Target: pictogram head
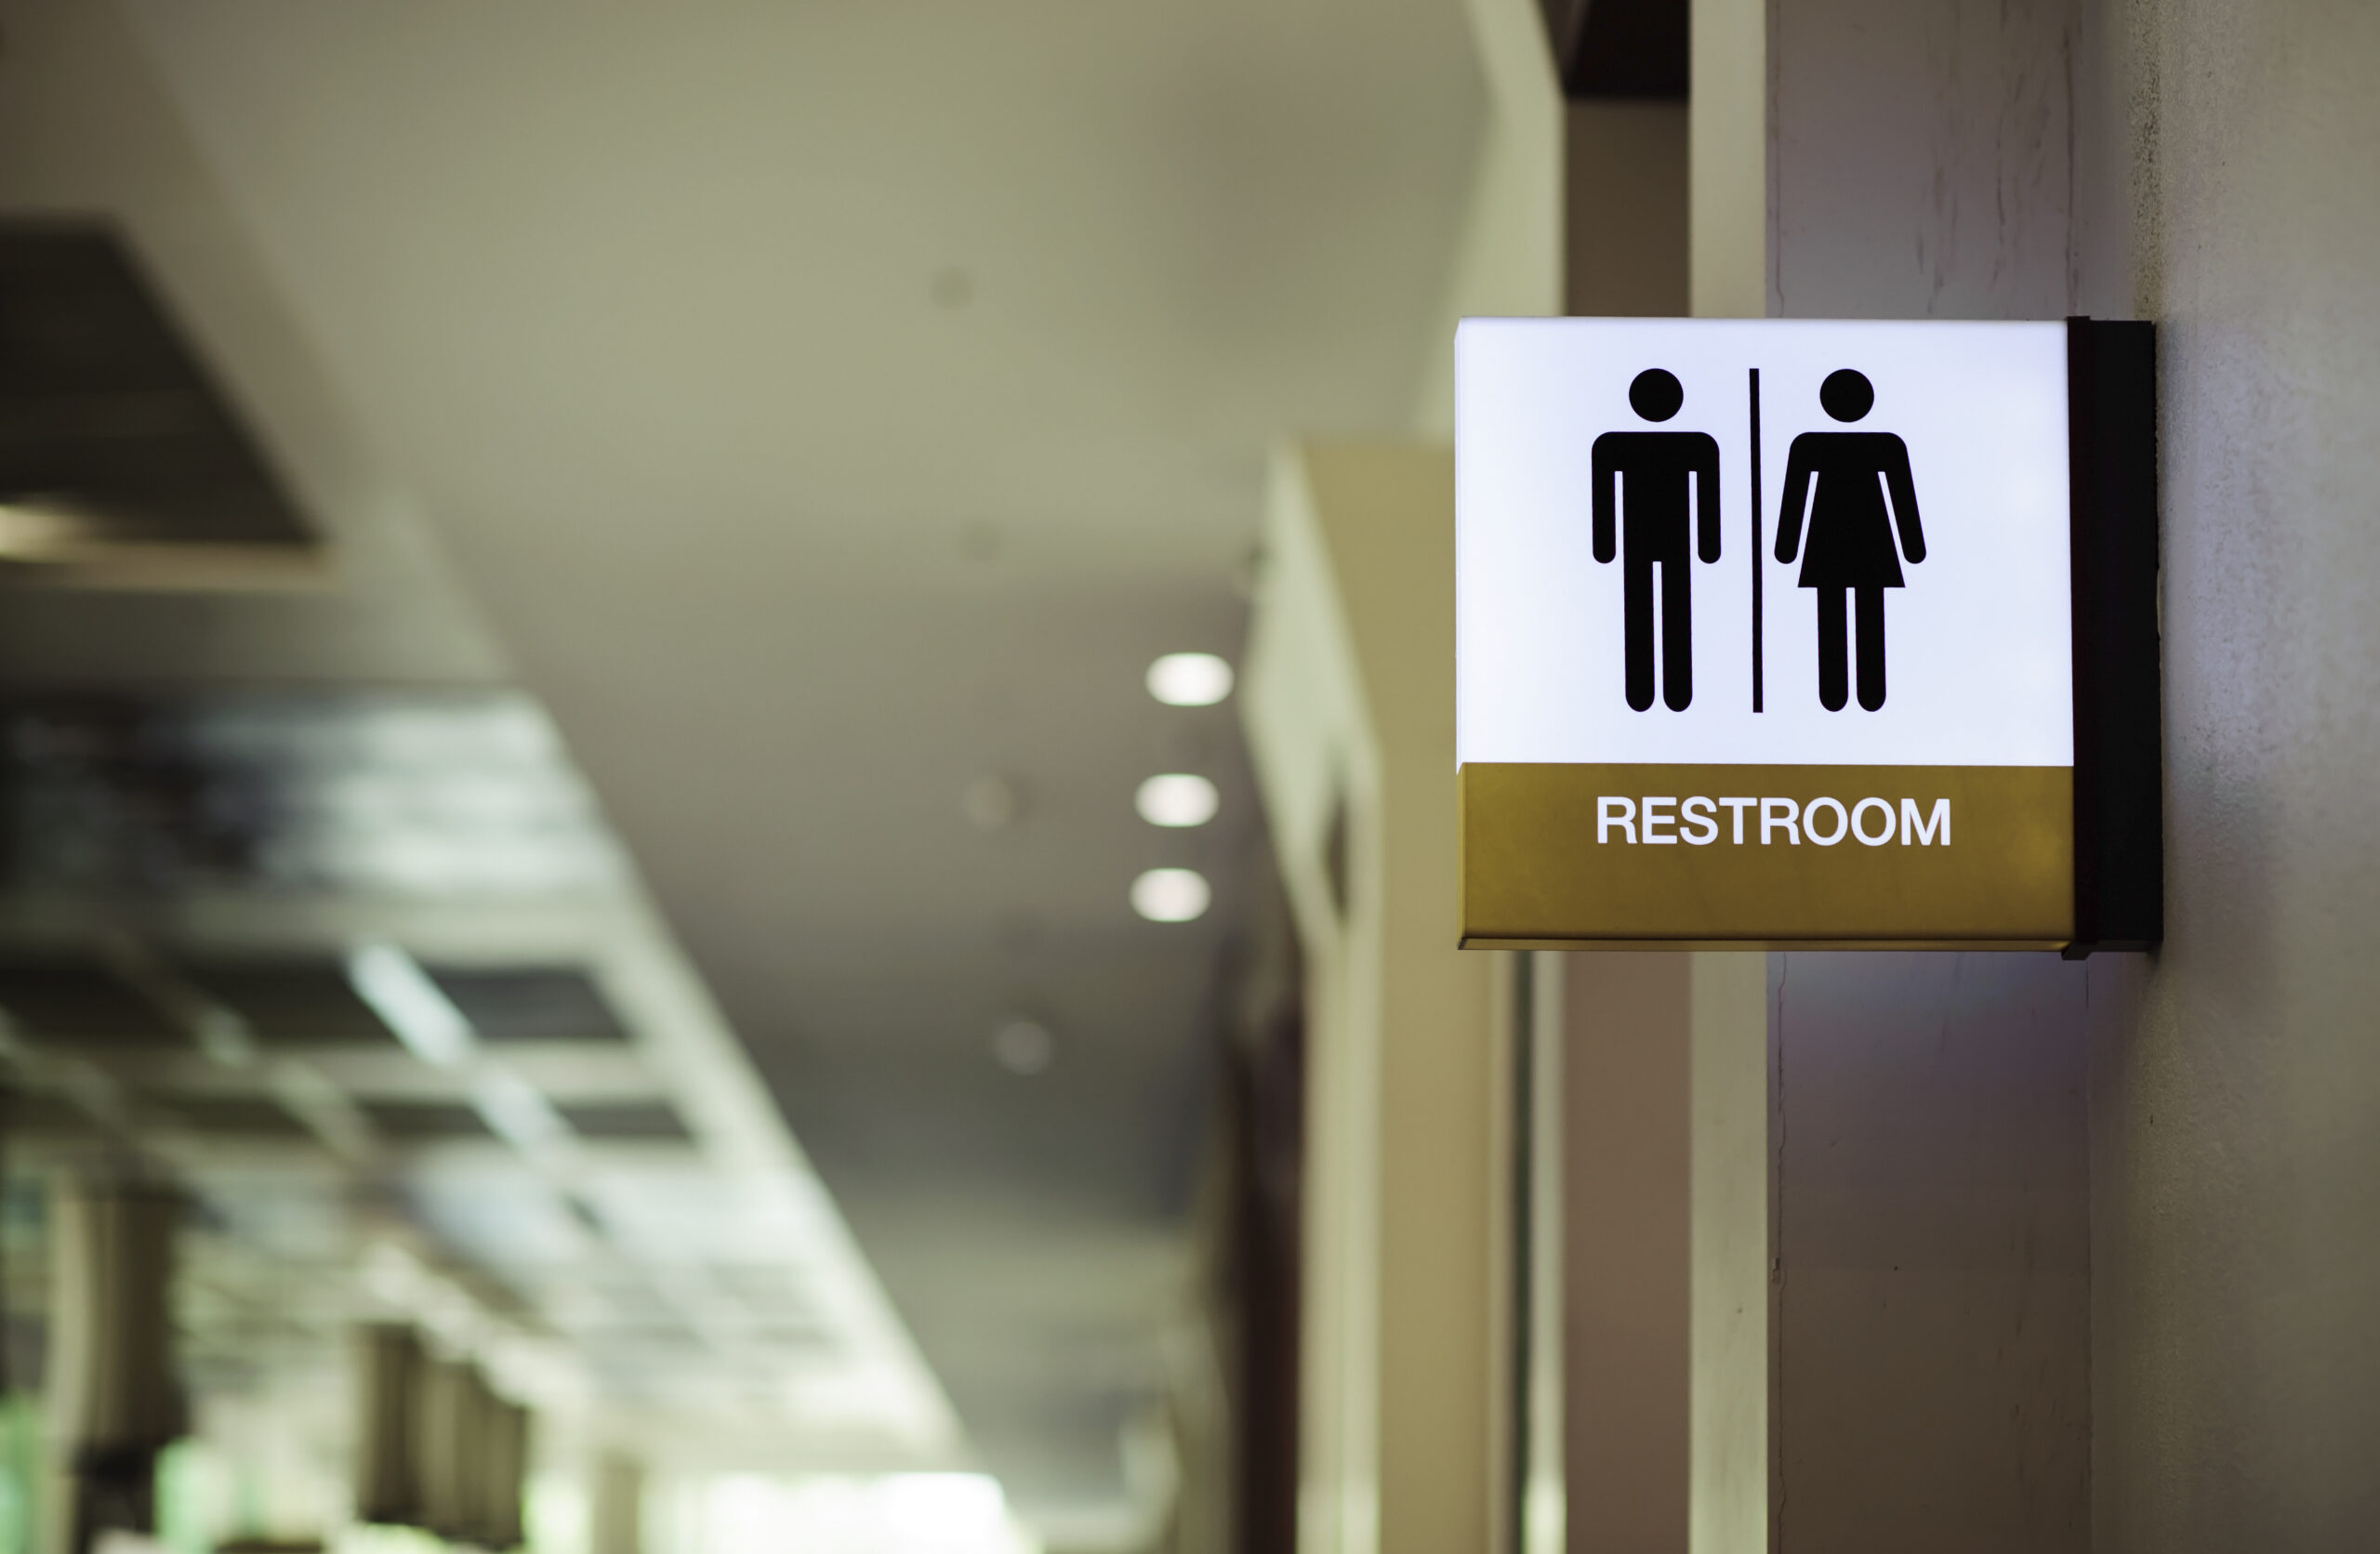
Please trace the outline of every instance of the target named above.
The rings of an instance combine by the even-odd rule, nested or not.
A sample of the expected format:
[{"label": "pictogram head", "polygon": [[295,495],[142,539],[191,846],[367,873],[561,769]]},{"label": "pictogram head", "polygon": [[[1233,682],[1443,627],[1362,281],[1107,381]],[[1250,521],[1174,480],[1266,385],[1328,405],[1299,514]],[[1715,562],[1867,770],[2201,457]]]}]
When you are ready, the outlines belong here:
[{"label": "pictogram head", "polygon": [[1819,395],[1821,405],[1831,417],[1844,422],[1856,422],[1868,414],[1873,403],[1874,392],[1870,380],[1860,373],[1847,368],[1834,371],[1823,381]]},{"label": "pictogram head", "polygon": [[1642,418],[1652,422],[1663,422],[1674,415],[1683,403],[1683,389],[1679,381],[1670,371],[1655,368],[1642,372],[1633,380],[1629,392],[1630,404]]}]

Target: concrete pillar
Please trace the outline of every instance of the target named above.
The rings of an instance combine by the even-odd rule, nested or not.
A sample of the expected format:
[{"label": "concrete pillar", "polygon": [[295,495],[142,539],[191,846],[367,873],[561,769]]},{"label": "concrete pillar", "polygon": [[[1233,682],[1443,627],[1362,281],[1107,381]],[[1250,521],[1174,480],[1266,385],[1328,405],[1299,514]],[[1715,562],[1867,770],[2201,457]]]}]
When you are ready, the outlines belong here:
[{"label": "concrete pillar", "polygon": [[1689,1313],[1687,1543],[1692,1554],[1739,1554],[1763,1547],[1768,1536],[1771,1417],[1770,1048],[1767,955],[1752,952],[1694,953],[1688,956]]},{"label": "concrete pillar", "polygon": [[[1754,954],[1596,954],[1560,956],[1563,1354],[1566,1545],[1576,1554],[1644,1549],[1740,1550],[1766,1539],[1768,1458],[1768,1052],[1765,955]],[[1691,101],[1572,103],[1567,128],[1567,310],[1582,315],[1761,313],[1765,299],[1766,125],[1762,84],[1766,0],[1698,0],[1691,14]]]},{"label": "concrete pillar", "polygon": [[46,1379],[50,1441],[62,1478],[50,1522],[49,1542],[61,1554],[83,1554],[102,1531],[148,1533],[154,1525],[153,1484],[155,1455],[187,1429],[186,1403],[173,1363],[169,1302],[176,1233],[187,1203],[178,1192],[158,1183],[61,1178],[51,1196],[48,1253],[52,1283]]},{"label": "concrete pillar", "polygon": [[427,1363],[416,1332],[400,1324],[373,1324],[359,1327],[352,1337],[356,1402],[353,1471],[353,1508],[358,1520],[371,1524],[416,1524],[422,1518],[418,1435],[415,1419],[419,1395],[419,1369]]},{"label": "concrete pillar", "polygon": [[1647,1550],[1734,1551],[1762,1547],[1767,1535],[1768,1251],[1766,957],[1758,954],[1626,952],[1567,955],[1561,979],[1565,1357],[1567,1547],[1571,1554],[1634,1554]]},{"label": "concrete pillar", "polygon": [[615,1450],[597,1456],[590,1474],[588,1554],[642,1554],[644,1468],[640,1461]]},{"label": "concrete pillar", "polygon": [[412,1415],[421,1525],[443,1537],[457,1540],[475,1531],[475,1480],[480,1462],[483,1416],[478,1403],[482,1384],[469,1361],[431,1358],[416,1371],[416,1398]]},{"label": "concrete pillar", "polygon": [[1568,1554],[1682,1554],[1686,1548],[1692,1450],[1691,1377],[1691,957],[1659,953],[1569,954],[1564,974],[1564,1344],[1567,1402],[1565,1421]]},{"label": "concrete pillar", "polygon": [[1527,1042],[1525,1075],[1518,1099],[1527,1105],[1526,1219],[1515,1228],[1527,1238],[1520,1304],[1522,1410],[1517,1416],[1520,1522],[1514,1546],[1521,1554],[1563,1554],[1567,1539],[1566,1415],[1567,1399],[1564,1306],[1567,1196],[1563,1189],[1567,1079],[1565,984],[1567,956],[1543,952],[1528,954],[1525,1027],[1514,1034]]},{"label": "concrete pillar", "polygon": [[[1783,1550],[2079,1548],[2088,1545],[2090,1340],[2085,1092],[2092,972],[2046,955],[1805,954],[1777,956],[1772,977],[1773,1406],[1770,1427],[1774,1547]],[[2070,83],[2079,4],[1978,7],[1940,0],[1775,0],[1722,28],[1739,0],[1702,0],[1697,20],[1696,141],[1698,307],[1798,317],[2058,318],[2073,308]],[[1718,270],[1730,272],[1724,294],[1741,304],[1755,229],[1766,277],[1763,306],[1719,305]],[[1754,181],[1741,126],[1765,125],[1764,177]],[[1739,54],[1756,37],[1760,69]]]}]

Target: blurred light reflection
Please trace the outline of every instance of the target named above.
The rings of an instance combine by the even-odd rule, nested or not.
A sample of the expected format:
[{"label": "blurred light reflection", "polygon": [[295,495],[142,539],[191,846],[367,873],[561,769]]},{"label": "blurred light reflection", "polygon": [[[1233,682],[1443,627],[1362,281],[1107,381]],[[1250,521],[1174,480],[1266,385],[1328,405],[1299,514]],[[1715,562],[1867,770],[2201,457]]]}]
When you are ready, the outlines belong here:
[{"label": "blurred light reflection", "polygon": [[700,1493],[701,1547],[705,1554],[775,1554],[797,1548],[807,1554],[1038,1554],[1038,1545],[1010,1518],[999,1482],[986,1475],[967,1473],[905,1473],[868,1478],[818,1477],[782,1479],[740,1474],[710,1480]]}]

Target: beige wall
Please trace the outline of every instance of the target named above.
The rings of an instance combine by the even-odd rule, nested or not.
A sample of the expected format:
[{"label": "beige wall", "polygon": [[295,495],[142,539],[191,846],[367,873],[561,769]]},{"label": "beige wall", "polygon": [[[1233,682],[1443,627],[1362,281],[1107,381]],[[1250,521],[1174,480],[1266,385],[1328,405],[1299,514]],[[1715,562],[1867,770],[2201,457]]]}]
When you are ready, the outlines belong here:
[{"label": "beige wall", "polygon": [[1563,109],[1534,0],[1463,0],[1488,105],[1468,207],[1414,411],[1420,444],[1295,445],[1276,460],[1242,698],[1252,757],[1307,962],[1308,1098],[1301,1396],[1300,1546],[1308,1554],[1459,1554],[1509,1544],[1512,1388],[1508,1215],[1510,957],[1455,950],[1453,603],[1452,329],[1462,316],[1553,314],[1562,308]]},{"label": "beige wall", "polygon": [[1501,1198],[1495,1168],[1501,1156],[1489,1132],[1497,1046],[1489,1024],[1501,956],[1457,951],[1451,564],[1453,539],[1453,461],[1444,450],[1312,450],[1307,462],[1318,512],[1329,533],[1383,760],[1374,836],[1379,897],[1380,1428],[1381,1545],[1384,1554],[1439,1554],[1485,1547],[1491,1517],[1490,1416],[1501,1409],[1504,1375],[1490,1346],[1490,1218]]},{"label": "beige wall", "polygon": [[[1441,447],[1306,445],[1283,457],[1278,471],[1242,702],[1253,753],[1308,961],[1309,1126],[1301,1547],[1330,1554],[1440,1554],[1487,1550],[1501,1483],[1490,1424],[1508,1405],[1508,1366],[1499,1344],[1494,1217],[1505,1200],[1498,1118],[1497,982],[1506,957],[1455,949],[1451,455]],[[1343,825],[1345,870],[1334,885],[1331,835]]]},{"label": "beige wall", "polygon": [[1452,336],[1458,321],[1471,316],[1543,316],[1563,311],[1564,107],[1536,0],[1461,0],[1488,99],[1488,117],[1474,158],[1468,209],[1460,235],[1431,353],[1426,360],[1414,421],[1419,436],[1435,440],[1450,439],[1453,426]]},{"label": "beige wall", "polygon": [[1688,258],[1690,311],[1699,317],[1760,317],[1769,312],[1769,182],[1771,171],[1767,31],[1774,0],[1690,0],[1689,200],[1691,244]]},{"label": "beige wall", "polygon": [[2112,142],[2088,165],[2120,175],[2096,190],[2095,222],[2129,237],[2130,272],[2094,278],[2161,323],[2168,911],[2166,944],[2143,977],[2139,1014],[2100,1049],[2094,1114],[2098,1547],[2109,1554],[2175,1554],[2254,1548],[2360,1550],[2380,1543],[2380,289],[2373,281],[2380,234],[2380,10],[2364,0],[2108,0],[2089,16],[2107,55],[2086,80],[2092,115]]}]

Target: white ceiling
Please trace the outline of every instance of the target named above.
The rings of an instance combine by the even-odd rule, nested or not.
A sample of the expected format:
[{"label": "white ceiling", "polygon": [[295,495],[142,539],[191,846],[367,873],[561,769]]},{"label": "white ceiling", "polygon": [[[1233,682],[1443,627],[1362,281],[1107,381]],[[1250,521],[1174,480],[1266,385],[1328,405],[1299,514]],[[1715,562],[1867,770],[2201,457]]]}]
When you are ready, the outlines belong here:
[{"label": "white ceiling", "polygon": [[[1215,979],[1258,830],[1232,711],[1159,708],[1138,683],[1158,652],[1237,649],[1267,444],[1290,433],[1400,434],[1421,404],[1483,111],[1461,0],[627,5],[569,0],[8,0],[0,6],[0,202],[119,214],[348,558],[334,595],[283,602],[19,598],[0,633],[10,679],[518,679],[547,705],[668,920],[827,1180],[979,1447],[1026,1506],[1093,1508],[1123,1493],[1116,1428],[1155,1379],[1158,1330],[1184,1299],[1182,1222],[1201,1127]],[[1223,819],[1191,836],[1157,834],[1130,811],[1137,781],[1160,770],[1207,770],[1224,789]],[[1156,863],[1194,863],[1218,878],[1218,910],[1187,927],[1141,924],[1125,905],[1130,878]],[[1015,1010],[1052,1025],[1059,1060],[1029,1082],[990,1061],[988,1033]],[[991,835],[969,827],[959,795],[987,771],[1018,784],[1023,820]]]}]

